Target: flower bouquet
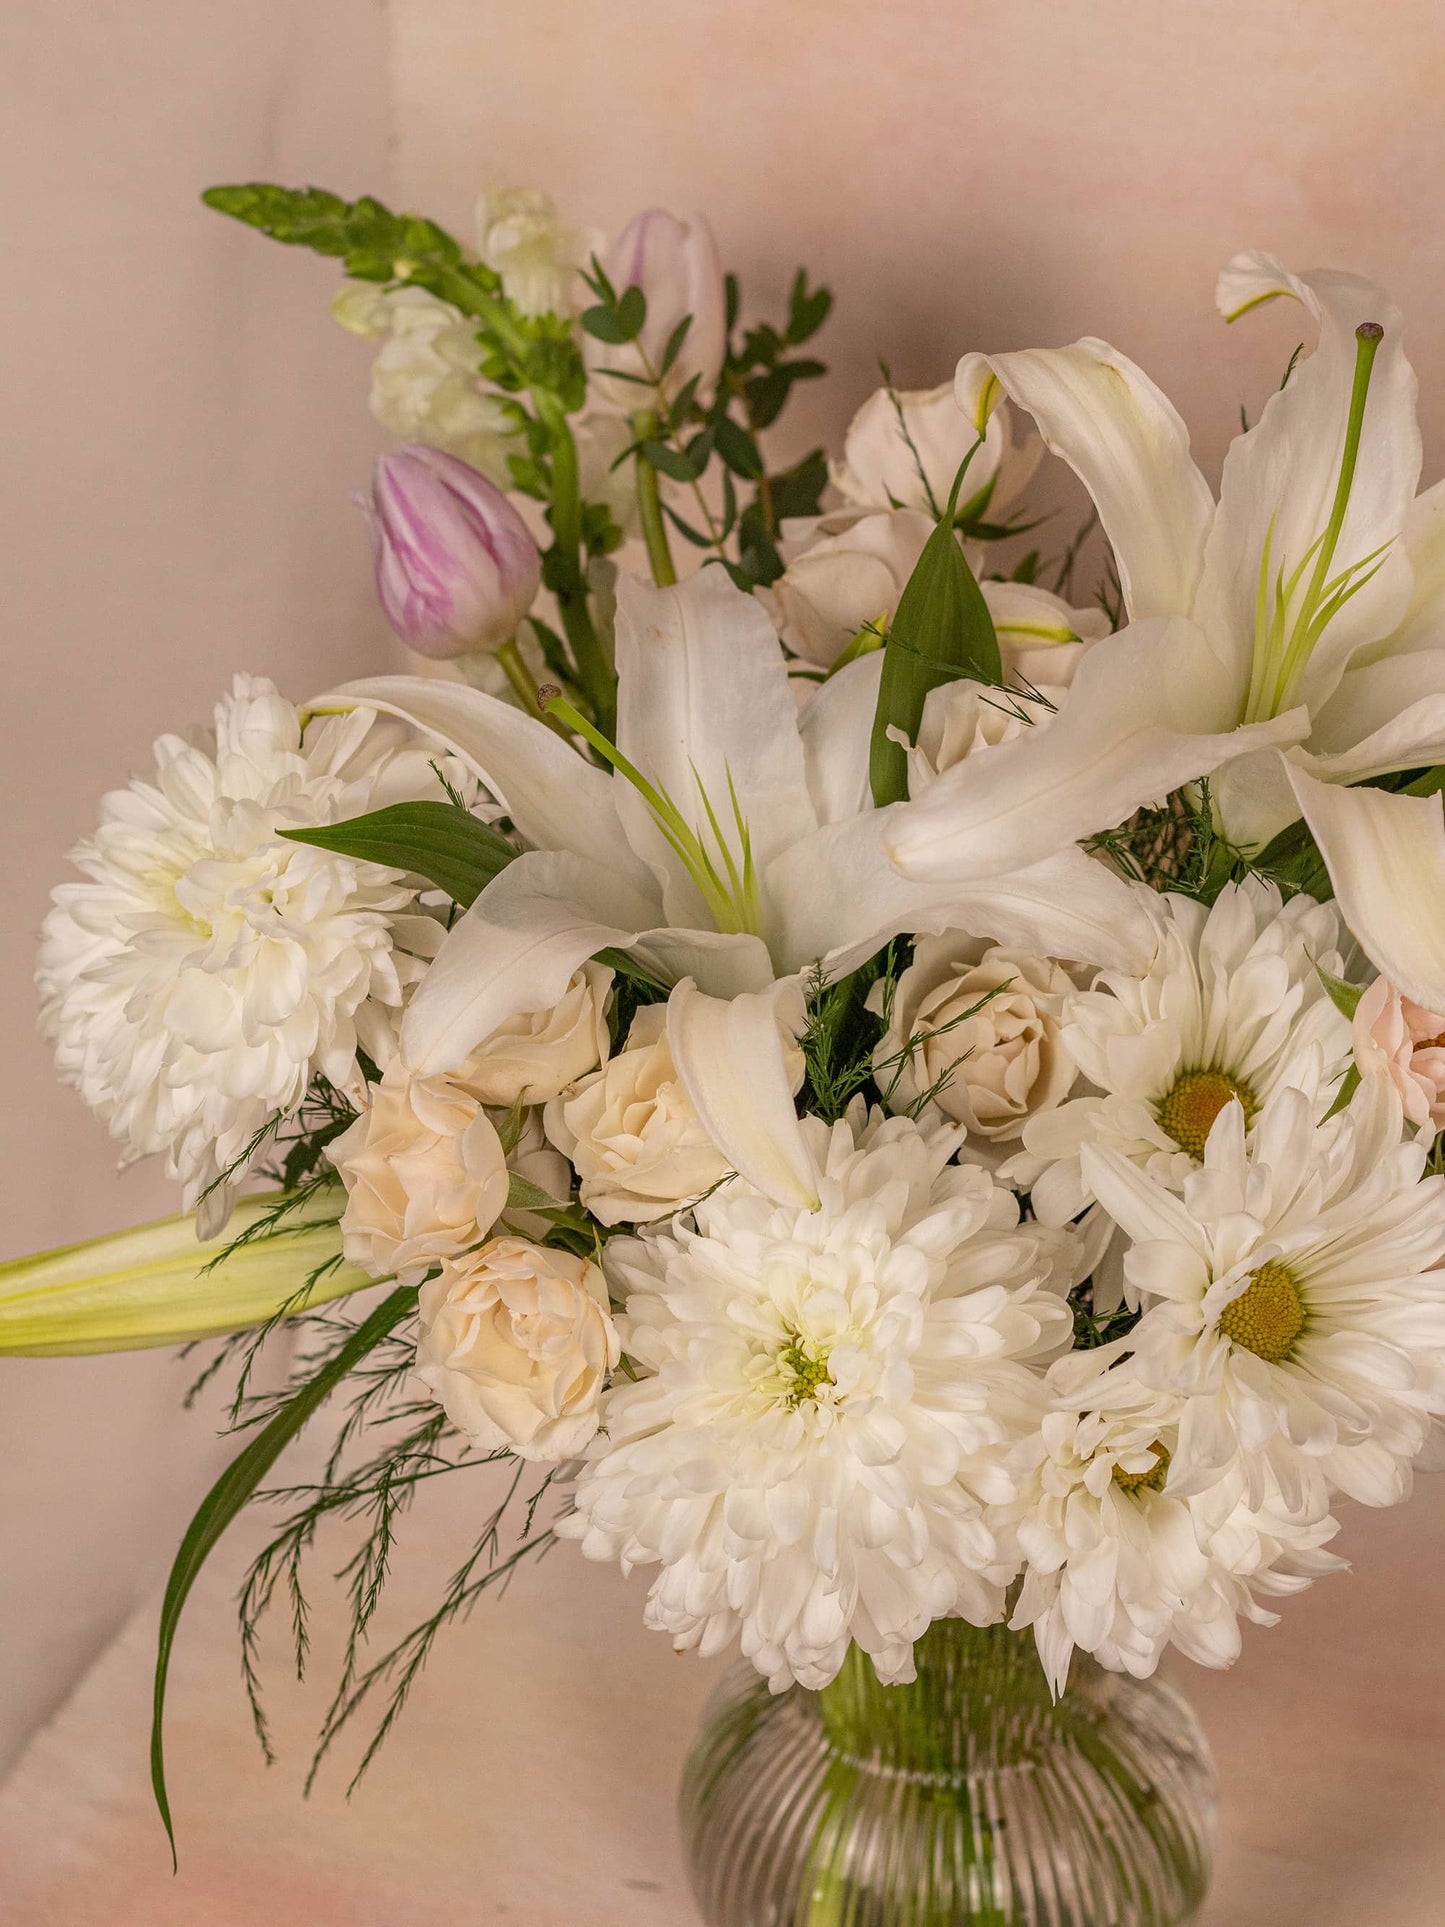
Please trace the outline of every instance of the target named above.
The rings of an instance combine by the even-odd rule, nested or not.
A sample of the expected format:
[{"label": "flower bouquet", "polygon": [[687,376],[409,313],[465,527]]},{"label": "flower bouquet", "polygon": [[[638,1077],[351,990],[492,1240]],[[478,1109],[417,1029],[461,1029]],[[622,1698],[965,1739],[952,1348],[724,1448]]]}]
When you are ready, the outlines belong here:
[{"label": "flower bouquet", "polygon": [[[163,1602],[152,1753],[155,1796],[170,1828],[161,1731],[168,1658],[188,1588],[225,1527],[262,1488],[280,1516],[242,1588],[244,1675],[257,1707],[256,1627],[327,1519],[355,1524],[351,1637],[319,1753],[365,1712],[380,1715],[363,1770],[443,1627],[556,1541],[647,1575],[646,1623],[705,1656],[741,1647],[685,1773],[683,1807],[698,1901],[714,1924],[1161,1923],[1191,1919],[1208,1880],[1212,1815],[1208,1752],[1183,1700],[1153,1677],[1167,1648],[1225,1667],[1269,1603],[1338,1568],[1336,1502],[1401,1502],[1445,1412],[1445,496],[1416,492],[1421,453],[1399,313],[1372,285],[1240,254],[1218,284],[1226,320],[1274,298],[1298,304],[1307,339],[1228,454],[1216,503],[1166,396],[1105,341],[961,359],[953,383],[915,394],[885,383],[852,418],[839,457],[772,465],[766,440],[813,360],[831,298],[800,272],[780,320],[752,317],[704,222],[644,213],[611,243],[563,228],[545,197],[517,190],[483,199],[476,248],[376,202],[254,184],[210,191],[212,208],[342,262],[336,319],[374,342],[372,409],[406,444],[379,462],[369,507],[382,608],[432,674],[367,677],[294,703],[266,681],[239,675],[206,734],[159,740],[153,771],[107,799],[41,938],[42,1023],[60,1069],[131,1157],[164,1155],[187,1216],[0,1269],[0,1350],[58,1354],[219,1338],[240,1448],[187,1532]],[[366,1643],[399,1517],[423,1479],[480,1460],[508,1461],[503,1500],[432,1618],[383,1651]],[[1088,534],[1049,547],[1024,498],[1044,448],[1083,482],[1108,554],[1084,591]],[[320,1480],[276,1493],[271,1468],[327,1400],[341,1413]],[[258,1391],[258,1348],[289,1331],[285,1383]]]}]

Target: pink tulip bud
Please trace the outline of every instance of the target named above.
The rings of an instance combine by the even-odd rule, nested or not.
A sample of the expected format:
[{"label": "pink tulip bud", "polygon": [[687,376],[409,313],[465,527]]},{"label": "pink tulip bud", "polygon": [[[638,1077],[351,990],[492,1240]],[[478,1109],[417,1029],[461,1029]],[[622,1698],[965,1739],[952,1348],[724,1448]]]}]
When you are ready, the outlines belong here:
[{"label": "pink tulip bud", "polygon": [[708,385],[718,376],[726,349],[725,286],[716,241],[705,217],[698,215],[686,222],[663,210],[653,209],[634,216],[608,249],[601,263],[618,294],[635,285],[641,288],[647,303],[645,324],[636,344],[610,345],[588,337],[585,348],[597,398],[629,411],[645,405],[646,390],[607,378],[596,371],[607,366],[642,375],[660,370],[669,340],[684,316],[691,321],[678,355],[664,377],[665,392],[675,394],[695,373]]},{"label": "pink tulip bud", "polygon": [[492,483],[457,457],[428,446],[411,444],[378,462],[373,484],[372,511],[377,589],[384,612],[397,634],[416,652],[439,659],[498,649],[512,637],[540,587],[540,559],[536,544],[518,513]]}]

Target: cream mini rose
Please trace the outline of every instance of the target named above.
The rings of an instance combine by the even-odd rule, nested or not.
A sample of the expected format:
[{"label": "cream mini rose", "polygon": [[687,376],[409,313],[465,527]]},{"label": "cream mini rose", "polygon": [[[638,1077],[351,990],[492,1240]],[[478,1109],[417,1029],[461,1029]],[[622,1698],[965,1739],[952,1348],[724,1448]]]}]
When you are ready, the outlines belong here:
[{"label": "cream mini rose", "polygon": [[605,1281],[599,1268],[583,1257],[503,1236],[451,1262],[421,1288],[417,1374],[459,1429],[484,1450],[509,1448],[529,1460],[561,1460],[578,1454],[597,1430],[599,1396],[621,1353],[610,1315]]},{"label": "cream mini rose", "polygon": [[485,1104],[506,1109],[517,1103],[529,1106],[543,1104],[598,1067],[607,1055],[609,1041],[606,1016],[613,971],[590,961],[574,973],[561,999],[550,1008],[513,1017],[479,1044],[454,1077]]},{"label": "cream mini rose", "polygon": [[[917,942],[912,963],[896,981],[887,1031],[875,1054],[877,1072],[894,1110],[905,1109],[933,1089],[927,1108],[965,1126],[972,1136],[1000,1144],[1019,1138],[1029,1118],[1060,1103],[1072,1089],[1078,1072],[1061,1044],[1060,1024],[1063,999],[1077,988],[1060,964],[1025,952],[993,946],[955,931]],[[881,1007],[881,987],[874,987],[873,1006]]]},{"label": "cream mini rose", "polygon": [[1445,1015],[1428,1010],[1404,996],[1381,976],[1361,994],[1353,1020],[1353,1045],[1356,1064],[1362,1077],[1386,1077],[1399,1094],[1407,1118],[1418,1130],[1433,1134],[1445,1127]]},{"label": "cream mini rose", "polygon": [[866,624],[877,623],[886,629],[934,525],[930,517],[913,509],[877,512],[847,511],[785,526],[785,572],[764,596],[784,641],[799,655],[819,667],[829,667]]},{"label": "cream mini rose", "polygon": [[437,1262],[456,1255],[485,1237],[506,1205],[509,1183],[506,1159],[497,1130],[475,1097],[447,1077],[414,1078],[397,1062],[371,1091],[368,1109],[329,1147],[328,1155],[346,1183],[347,1203],[341,1222],[345,1258],[377,1277],[395,1274],[402,1283],[413,1283]]},{"label": "cream mini rose", "polygon": [[638,1010],[623,1050],[602,1068],[582,1080],[573,1092],[545,1106],[544,1124],[548,1137],[571,1161],[578,1174],[581,1203],[605,1225],[644,1221],[665,1215],[714,1186],[731,1168],[703,1130],[675,1068],[666,1035],[667,1006],[658,1003]]}]

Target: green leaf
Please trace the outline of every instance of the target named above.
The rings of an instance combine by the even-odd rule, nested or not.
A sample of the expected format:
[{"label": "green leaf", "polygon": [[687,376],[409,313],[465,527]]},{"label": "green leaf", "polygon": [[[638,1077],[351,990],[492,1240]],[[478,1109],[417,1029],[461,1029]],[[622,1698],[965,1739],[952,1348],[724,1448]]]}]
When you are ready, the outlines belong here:
[{"label": "green leaf", "polygon": [[1335,1099],[1326,1115],[1326,1121],[1347,1109],[1361,1081],[1360,1073],[1357,1066],[1351,1064],[1346,1072]]},{"label": "green leaf", "polygon": [[154,1686],[150,1757],[153,1793],[177,1864],[176,1843],[165,1778],[163,1722],[169,1663],[182,1608],[197,1576],[228,1525],[244,1507],[279,1456],[343,1378],[417,1306],[416,1288],[399,1288],[391,1292],[353,1332],[341,1349],[271,1418],[217,1480],[195,1514],[181,1544],[168,1579],[161,1610]]},{"label": "green leaf", "polygon": [[1305,893],[1321,901],[1329,901],[1334,894],[1327,868],[1312,835],[1301,820],[1282,831],[1257,855],[1250,860],[1250,868],[1276,883],[1288,894]]},{"label": "green leaf", "polygon": [[778,364],[766,373],[750,378],[744,386],[753,425],[759,429],[769,426],[781,414],[795,382],[821,377],[827,373],[826,365],[816,360],[799,360]]},{"label": "green leaf", "polygon": [[787,337],[789,345],[798,345],[808,339],[821,328],[831,309],[834,297],[826,287],[808,290],[806,269],[799,268],[795,278],[790,297]]},{"label": "green leaf", "polygon": [[674,328],[666,344],[659,368],[659,375],[664,376],[670,371],[680,351],[692,323],[692,315],[684,315]]},{"label": "green leaf", "polygon": [[603,342],[616,345],[635,341],[646,321],[646,298],[641,287],[634,285],[624,290],[614,303],[605,302],[584,311],[581,318],[584,330]]},{"label": "green leaf", "polygon": [[284,837],[361,861],[380,864],[421,876],[466,909],[518,851],[500,834],[452,803],[416,802],[395,805],[348,821],[304,830],[282,831]]},{"label": "green leaf", "polygon": [[506,1210],[546,1210],[565,1211],[569,1208],[566,1203],[553,1197],[549,1192],[515,1172],[510,1172]]},{"label": "green leaf", "polygon": [[1345,1018],[1352,1021],[1365,987],[1352,984],[1331,974],[1316,963],[1317,975],[1333,1003]]},{"label": "green leaf", "polygon": [[997,685],[1002,677],[999,645],[988,608],[953,530],[953,512],[964,469],[960,469],[947,509],[926,544],[900,599],[886,644],[870,753],[870,780],[875,806],[882,807],[907,796],[907,763],[905,749],[887,733],[894,728],[911,742],[917,737],[926,698],[931,689],[962,676]]},{"label": "green leaf", "polygon": [[206,206],[256,228],[283,244],[303,246],[324,255],[341,258],[350,277],[376,281],[411,280],[452,300],[470,281],[477,292],[493,292],[500,286],[498,277],[479,263],[465,263],[459,243],[434,223],[416,215],[394,213],[369,196],[352,203],[318,188],[293,189],[265,182],[210,187],[201,197]]},{"label": "green leaf", "polygon": [[829,480],[827,461],[822,449],[815,449],[787,471],[773,477],[771,483],[773,510],[778,520],[815,515],[820,512],[822,494]]},{"label": "green leaf", "polygon": [[755,437],[745,428],[725,414],[720,414],[713,423],[717,451],[724,463],[735,474],[749,480],[756,481],[762,478],[765,468]]},{"label": "green leaf", "polygon": [[642,444],[642,453],[654,468],[671,479],[684,483],[691,483],[697,479],[699,471],[685,454],[654,439],[646,439]]}]

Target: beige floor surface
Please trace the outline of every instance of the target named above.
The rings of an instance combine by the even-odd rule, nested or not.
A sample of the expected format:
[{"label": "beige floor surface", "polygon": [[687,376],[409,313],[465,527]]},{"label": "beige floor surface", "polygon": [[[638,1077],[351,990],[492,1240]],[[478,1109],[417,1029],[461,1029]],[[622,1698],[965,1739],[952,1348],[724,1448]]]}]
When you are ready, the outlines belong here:
[{"label": "beige floor surface", "polygon": [[[30,1748],[0,1794],[0,1920],[8,1927],[617,1927],[694,1927],[671,1818],[676,1773],[717,1667],[677,1658],[638,1621],[643,1588],[560,1548],[448,1638],[370,1777],[347,1804],[344,1759],[325,1774],[309,1803],[299,1797],[307,1742],[335,1664],[338,1615],[333,1599],[317,1614],[315,1687],[298,1690],[275,1649],[272,1699],[283,1760],[267,1772],[254,1748],[239,1684],[230,1608],[246,1542],[243,1530],[197,1585],[178,1646],[168,1732],[181,1868],[175,1878],[147,1793],[145,1746],[154,1609],[138,1615]],[[1408,1510],[1349,1518],[1345,1548],[1358,1568],[1287,1604],[1282,1627],[1249,1636],[1244,1661],[1228,1676],[1179,1671],[1210,1732],[1225,1785],[1221,1862],[1206,1927],[1442,1927],[1445,1899],[1445,1480],[1426,1480]],[[405,1530],[390,1608],[397,1626],[432,1599],[478,1499],[485,1472],[442,1483]]]}]

